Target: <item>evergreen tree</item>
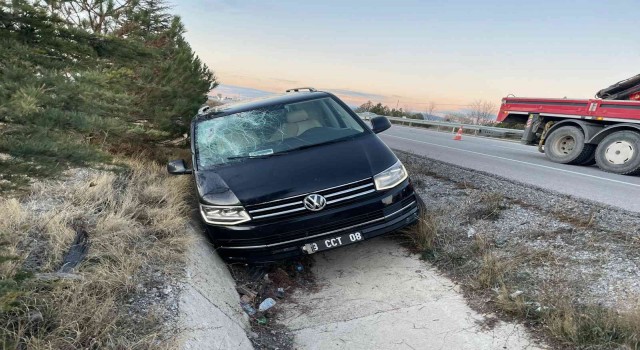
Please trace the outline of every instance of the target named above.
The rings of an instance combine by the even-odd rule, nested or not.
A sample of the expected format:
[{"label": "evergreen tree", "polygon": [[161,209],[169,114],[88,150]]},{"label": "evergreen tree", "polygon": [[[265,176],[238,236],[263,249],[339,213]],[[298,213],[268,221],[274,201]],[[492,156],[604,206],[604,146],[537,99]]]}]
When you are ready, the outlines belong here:
[{"label": "evergreen tree", "polygon": [[[206,99],[204,94],[217,85],[213,73],[199,60],[183,37],[184,28],[179,18],[170,14],[165,2],[157,0],[129,1],[56,1],[36,2],[24,0],[0,0],[0,122],[9,123],[13,127],[0,129],[0,151],[23,157],[46,157],[54,162],[81,162],[90,156],[90,151],[100,139],[99,145],[117,145],[128,142],[154,142],[161,138],[185,132],[188,128],[188,121]],[[147,132],[133,123],[141,119],[148,120],[151,127],[165,133]]]}]

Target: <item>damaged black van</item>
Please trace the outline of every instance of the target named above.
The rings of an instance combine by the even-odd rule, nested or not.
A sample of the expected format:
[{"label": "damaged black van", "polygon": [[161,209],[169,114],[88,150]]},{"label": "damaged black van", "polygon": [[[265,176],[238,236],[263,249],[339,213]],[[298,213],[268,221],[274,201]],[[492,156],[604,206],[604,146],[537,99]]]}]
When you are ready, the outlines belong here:
[{"label": "damaged black van", "polygon": [[191,131],[192,170],[187,168],[183,159],[168,163],[168,171],[172,174],[193,174],[196,184],[201,216],[206,226],[206,230],[222,257],[229,261],[246,262],[268,262],[340,247],[399,229],[416,221],[419,213],[418,201],[405,168],[393,153],[375,134],[388,129],[392,124],[384,117],[372,118],[370,128],[346,105],[333,94],[309,88],[301,88],[288,91],[283,95],[202,111],[192,120]]}]

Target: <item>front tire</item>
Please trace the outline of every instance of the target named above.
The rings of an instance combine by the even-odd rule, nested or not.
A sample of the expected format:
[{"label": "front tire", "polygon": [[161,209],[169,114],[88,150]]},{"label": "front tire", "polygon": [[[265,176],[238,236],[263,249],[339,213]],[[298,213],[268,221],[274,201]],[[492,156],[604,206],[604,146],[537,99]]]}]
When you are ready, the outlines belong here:
[{"label": "front tire", "polygon": [[599,168],[608,172],[625,175],[636,175],[640,174],[640,133],[629,130],[625,130],[612,133],[603,139],[598,146],[596,150],[596,162]]},{"label": "front tire", "polygon": [[581,129],[573,126],[564,126],[555,130],[546,138],[544,151],[547,158],[554,162],[564,164],[571,164],[584,165],[588,164],[593,156],[596,146],[589,144],[585,144],[585,137]]}]

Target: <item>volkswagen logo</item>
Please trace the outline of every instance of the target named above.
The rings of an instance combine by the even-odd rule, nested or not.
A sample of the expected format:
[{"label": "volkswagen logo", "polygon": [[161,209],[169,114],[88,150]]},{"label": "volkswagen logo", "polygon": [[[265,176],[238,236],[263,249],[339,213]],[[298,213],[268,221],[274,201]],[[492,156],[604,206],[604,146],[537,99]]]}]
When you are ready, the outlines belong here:
[{"label": "volkswagen logo", "polygon": [[321,210],[325,207],[326,203],[326,199],[322,195],[316,194],[311,194],[305,197],[303,202],[306,209],[313,211],[317,211]]}]

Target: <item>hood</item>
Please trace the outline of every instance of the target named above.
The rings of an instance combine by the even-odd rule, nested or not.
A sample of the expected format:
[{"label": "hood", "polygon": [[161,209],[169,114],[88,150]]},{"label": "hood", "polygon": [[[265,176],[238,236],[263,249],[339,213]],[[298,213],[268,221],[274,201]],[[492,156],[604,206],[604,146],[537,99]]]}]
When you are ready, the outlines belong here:
[{"label": "hood", "polygon": [[398,160],[391,150],[374,134],[368,134],[351,140],[304,149],[278,156],[251,159],[235,162],[212,170],[196,171],[195,176],[200,197],[207,203],[219,205],[251,205],[316,191],[371,177],[393,165]]}]

